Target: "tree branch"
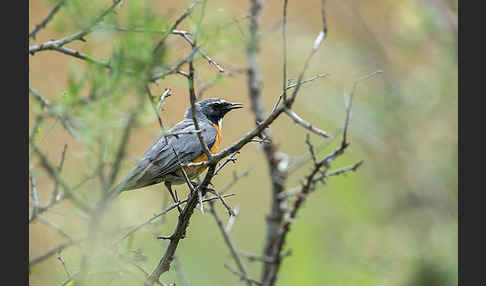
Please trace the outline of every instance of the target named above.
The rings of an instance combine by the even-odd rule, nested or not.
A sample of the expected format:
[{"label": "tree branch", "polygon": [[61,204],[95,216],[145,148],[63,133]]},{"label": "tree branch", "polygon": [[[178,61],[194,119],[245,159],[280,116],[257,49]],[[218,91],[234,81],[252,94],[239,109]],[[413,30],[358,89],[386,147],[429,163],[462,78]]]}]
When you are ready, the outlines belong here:
[{"label": "tree branch", "polygon": [[65,0],[61,0],[48,14],[45,19],[44,19],[38,24],[35,27],[30,33],[29,31],[29,37],[35,39],[37,33],[46,26],[49,21],[51,21],[54,16],[59,10],[63,4],[64,4]]}]

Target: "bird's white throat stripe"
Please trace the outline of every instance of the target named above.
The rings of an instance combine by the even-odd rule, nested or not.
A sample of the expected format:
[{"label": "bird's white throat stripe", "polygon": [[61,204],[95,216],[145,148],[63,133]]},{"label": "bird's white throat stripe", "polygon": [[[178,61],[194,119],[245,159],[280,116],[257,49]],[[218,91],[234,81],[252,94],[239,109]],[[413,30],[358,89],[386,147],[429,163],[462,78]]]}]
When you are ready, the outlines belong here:
[{"label": "bird's white throat stripe", "polygon": [[221,117],[218,121],[218,126],[221,131],[222,128],[222,119]]}]

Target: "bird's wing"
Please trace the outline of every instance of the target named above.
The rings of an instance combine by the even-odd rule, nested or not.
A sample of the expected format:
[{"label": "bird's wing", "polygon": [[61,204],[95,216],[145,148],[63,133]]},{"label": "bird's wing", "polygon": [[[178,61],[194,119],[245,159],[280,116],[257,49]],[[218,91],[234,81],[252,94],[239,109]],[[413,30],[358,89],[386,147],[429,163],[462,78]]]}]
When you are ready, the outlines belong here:
[{"label": "bird's wing", "polygon": [[[160,182],[160,178],[177,170],[180,166],[174,151],[176,152],[181,163],[188,163],[200,156],[203,152],[200,142],[196,134],[183,134],[176,136],[160,137],[144,154],[133,169],[127,175],[117,187],[122,191],[140,188]],[[212,147],[216,140],[217,134],[217,130],[208,123],[204,123],[200,122],[200,129],[205,129],[202,133],[203,139],[207,144],[208,148]],[[193,121],[189,119],[185,119],[169,130],[169,133],[186,132],[195,131]]]}]

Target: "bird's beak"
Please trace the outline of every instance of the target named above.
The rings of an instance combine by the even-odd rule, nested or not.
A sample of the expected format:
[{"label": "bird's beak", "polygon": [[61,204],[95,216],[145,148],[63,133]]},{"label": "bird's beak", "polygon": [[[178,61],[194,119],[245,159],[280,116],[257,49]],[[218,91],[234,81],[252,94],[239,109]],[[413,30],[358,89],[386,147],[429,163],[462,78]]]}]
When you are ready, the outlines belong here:
[{"label": "bird's beak", "polygon": [[242,108],[243,108],[243,104],[239,103],[231,103],[230,108],[229,106],[229,110],[237,109]]}]

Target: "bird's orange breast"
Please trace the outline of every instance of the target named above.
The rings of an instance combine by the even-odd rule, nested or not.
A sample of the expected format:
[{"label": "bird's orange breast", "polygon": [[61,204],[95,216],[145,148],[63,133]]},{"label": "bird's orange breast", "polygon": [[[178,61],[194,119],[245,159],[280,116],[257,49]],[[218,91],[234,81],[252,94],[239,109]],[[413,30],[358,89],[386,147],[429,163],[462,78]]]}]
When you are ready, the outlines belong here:
[{"label": "bird's orange breast", "polygon": [[[210,149],[210,151],[212,154],[216,154],[218,152],[221,140],[222,135],[221,134],[221,130],[217,124],[211,124],[217,131],[217,133],[215,141],[213,145]],[[194,163],[203,161],[207,161],[208,158],[207,157],[205,153],[202,154],[192,161]],[[204,166],[207,167],[207,165]]]}]

